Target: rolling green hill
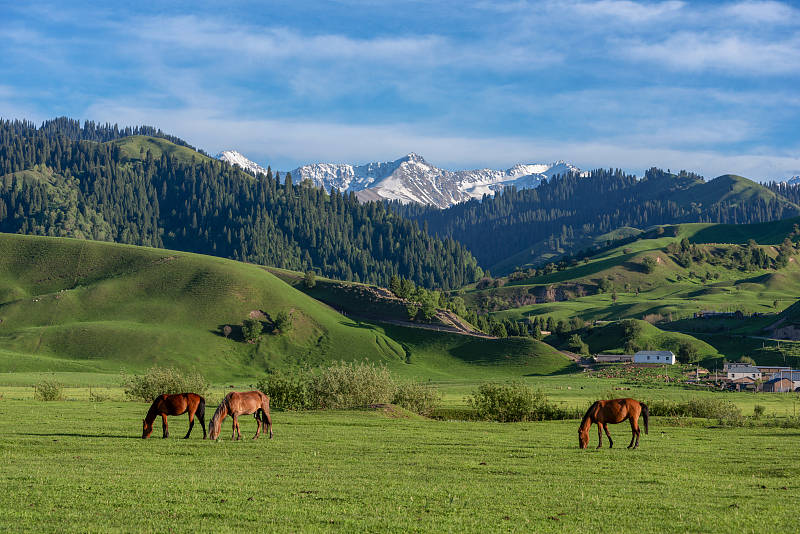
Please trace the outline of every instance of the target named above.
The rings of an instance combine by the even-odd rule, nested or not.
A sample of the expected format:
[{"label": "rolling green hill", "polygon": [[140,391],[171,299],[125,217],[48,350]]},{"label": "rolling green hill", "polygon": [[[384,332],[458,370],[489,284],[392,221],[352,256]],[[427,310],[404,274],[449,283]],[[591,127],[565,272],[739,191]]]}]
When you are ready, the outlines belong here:
[{"label": "rolling green hill", "polygon": [[[649,314],[683,317],[705,310],[774,313],[794,302],[800,291],[800,267],[794,227],[800,220],[796,218],[777,222],[746,225],[684,224],[657,228],[640,235],[637,239],[559,269],[539,270],[532,276],[520,275],[502,279],[497,287],[469,290],[463,296],[469,303],[502,317],[520,318],[533,315],[553,315],[560,319],[576,315],[586,320],[615,320],[621,318],[640,318]],[[785,266],[779,260],[784,240],[791,236],[795,243],[783,258]],[[645,261],[655,261],[652,273],[645,268]],[[686,238],[687,251],[679,251],[679,243]],[[750,258],[756,255],[763,264],[752,263]],[[746,244],[750,239],[762,244],[753,246]]]},{"label": "rolling green hill", "polygon": [[[214,381],[257,378],[267,371],[341,360],[366,360],[384,364],[401,376],[449,378],[553,373],[568,367],[569,361],[544,343],[517,339],[491,340],[353,321],[288,285],[259,266],[188,253],[80,240],[0,234],[0,372],[60,371],[64,372],[115,373],[121,370],[140,371],[154,364],[198,369]],[[223,325],[239,326],[247,316],[259,317],[266,326],[281,310],[291,314],[293,327],[287,334],[264,333],[258,343],[249,344],[222,334]]]},{"label": "rolling green hill", "polygon": [[[126,160],[144,160],[148,150],[153,158],[160,158],[164,155],[169,157],[173,157],[177,160],[184,163],[199,162],[210,162],[214,160],[205,155],[185,146],[178,145],[168,140],[162,138],[139,135],[121,138],[107,143],[119,147],[123,157]],[[242,173],[243,177],[247,173]]]}]

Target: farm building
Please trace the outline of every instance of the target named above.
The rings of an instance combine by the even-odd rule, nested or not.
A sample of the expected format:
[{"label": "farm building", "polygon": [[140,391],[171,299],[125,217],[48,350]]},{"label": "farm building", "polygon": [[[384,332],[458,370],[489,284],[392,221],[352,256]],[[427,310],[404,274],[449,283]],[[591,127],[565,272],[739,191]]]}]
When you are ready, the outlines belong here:
[{"label": "farm building", "polygon": [[601,363],[609,363],[632,362],[633,360],[633,355],[619,354],[598,354],[594,356],[596,362]]},{"label": "farm building", "polygon": [[766,380],[773,378],[776,373],[791,371],[791,367],[767,366],[756,366],[762,374],[762,378]]},{"label": "farm building", "polygon": [[774,374],[772,379],[781,379],[785,378],[791,381],[793,390],[798,390],[800,387],[800,370],[790,370],[788,371],[782,371]]},{"label": "farm building", "polygon": [[767,392],[789,392],[794,391],[793,385],[792,381],[788,378],[773,378],[763,384],[763,388],[762,391]]},{"label": "farm building", "polygon": [[644,363],[667,364],[671,365],[676,363],[676,358],[674,353],[670,351],[638,351],[633,358],[634,363]]},{"label": "farm building", "polygon": [[727,378],[732,381],[735,381],[740,378],[749,378],[753,380],[758,380],[762,378],[762,373],[757,367],[747,364],[729,364],[726,369],[727,373]]},{"label": "farm building", "polygon": [[748,376],[743,376],[733,379],[731,379],[729,383],[732,388],[736,390],[749,389],[754,389],[756,379],[752,378]]}]

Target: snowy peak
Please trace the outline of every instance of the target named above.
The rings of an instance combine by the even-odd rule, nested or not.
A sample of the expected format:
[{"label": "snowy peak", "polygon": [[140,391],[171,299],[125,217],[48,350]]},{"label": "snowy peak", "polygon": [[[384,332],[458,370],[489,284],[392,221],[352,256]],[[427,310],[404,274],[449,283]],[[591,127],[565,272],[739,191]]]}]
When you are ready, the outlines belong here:
[{"label": "snowy peak", "polygon": [[789,185],[795,185],[800,184],[800,175],[798,175],[790,178],[783,183],[785,183]]},{"label": "snowy peak", "polygon": [[224,161],[232,165],[237,165],[246,171],[256,176],[259,174],[267,174],[267,170],[258,164],[250,160],[240,153],[232,150],[227,150],[216,155],[217,159]]},{"label": "snowy peak", "polygon": [[361,165],[319,163],[302,166],[290,171],[295,181],[310,180],[316,185],[329,191],[333,188],[346,192],[355,192],[360,200],[397,200],[404,203],[414,202],[444,208],[475,198],[481,198],[485,194],[492,195],[508,186],[520,188],[535,188],[545,179],[558,174],[577,173],[584,175],[577,167],[563,161],[547,164],[518,164],[506,170],[480,169],[452,171],[438,168],[430,164],[420,155],[412,152],[394,161]]}]

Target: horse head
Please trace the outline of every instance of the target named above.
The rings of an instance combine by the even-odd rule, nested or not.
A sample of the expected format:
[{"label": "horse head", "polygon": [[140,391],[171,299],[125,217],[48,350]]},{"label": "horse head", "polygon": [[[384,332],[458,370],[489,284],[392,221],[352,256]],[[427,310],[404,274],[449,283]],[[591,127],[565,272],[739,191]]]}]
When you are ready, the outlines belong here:
[{"label": "horse head", "polygon": [[142,419],[143,427],[142,439],[145,439],[149,438],[152,433],[153,429],[153,424],[151,421],[148,425],[147,419]]},{"label": "horse head", "polygon": [[578,431],[579,442],[579,446],[581,449],[585,449],[588,447],[589,439],[589,427],[582,427]]}]

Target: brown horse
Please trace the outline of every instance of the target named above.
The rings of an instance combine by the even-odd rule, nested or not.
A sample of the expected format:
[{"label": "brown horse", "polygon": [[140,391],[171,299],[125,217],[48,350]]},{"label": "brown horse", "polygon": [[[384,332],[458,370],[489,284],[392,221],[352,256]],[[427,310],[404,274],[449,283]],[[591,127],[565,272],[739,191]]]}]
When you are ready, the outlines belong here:
[{"label": "brown horse", "polygon": [[232,425],[233,431],[232,439],[241,439],[241,433],[237,416],[253,414],[257,422],[258,427],[253,439],[257,439],[262,431],[262,423],[265,430],[269,431],[270,440],[273,436],[272,424],[269,407],[269,397],[260,391],[249,391],[247,392],[232,392],[227,395],[218,407],[209,423],[209,439],[218,439],[221,429],[221,423],[228,415],[232,416],[233,421]]},{"label": "brown horse", "polygon": [[588,447],[590,426],[594,423],[598,424],[599,449],[602,445],[602,431],[605,431],[609,441],[609,448],[613,448],[613,442],[607,427],[608,423],[614,424],[622,422],[627,419],[631,422],[632,438],[628,448],[637,448],[639,443],[640,431],[638,423],[639,416],[643,415],[645,433],[648,434],[649,410],[645,404],[631,398],[622,399],[600,400],[592,404],[583,417],[578,432],[580,448],[584,449]]},{"label": "brown horse", "polygon": [[194,417],[197,416],[204,434],[202,439],[206,439],[206,432],[204,420],[205,406],[205,399],[200,395],[193,393],[182,393],[170,395],[162,394],[155,399],[150,407],[146,417],[143,421],[143,430],[142,439],[148,439],[152,433],[154,420],[160,415],[163,422],[163,438],[168,438],[169,434],[167,420],[167,415],[180,415],[188,412],[190,422],[188,431],[184,439],[188,439],[194,425]]}]

